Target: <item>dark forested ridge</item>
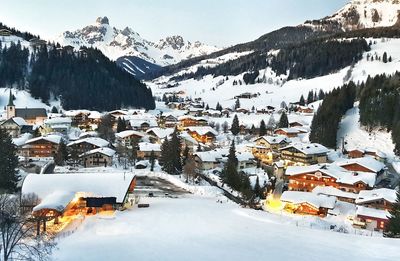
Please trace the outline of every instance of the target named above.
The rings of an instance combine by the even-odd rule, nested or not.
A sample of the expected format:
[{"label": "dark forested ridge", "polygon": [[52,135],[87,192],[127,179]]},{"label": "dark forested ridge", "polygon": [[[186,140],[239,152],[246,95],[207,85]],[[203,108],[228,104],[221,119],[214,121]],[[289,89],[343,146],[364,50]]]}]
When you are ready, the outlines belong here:
[{"label": "dark forested ridge", "polygon": [[153,109],[155,105],[151,90],[139,81],[112,62],[99,51],[91,48],[85,48],[76,53],[67,48],[62,48],[58,45],[51,44],[36,49],[31,54],[26,48],[22,48],[19,43],[13,43],[7,47],[0,45],[0,83],[2,87],[12,87],[29,90],[32,96],[41,99],[45,102],[49,101],[51,95],[60,99],[64,109],[79,109],[110,110],[123,107],[133,107],[149,109]]},{"label": "dark forested ridge", "polygon": [[336,148],[336,140],[337,132],[342,117],[348,109],[352,108],[356,97],[356,85],[352,82],[348,83],[340,88],[336,88],[331,92],[325,95],[324,99],[313,118],[311,128],[310,137],[310,141],[320,143],[328,147],[332,148]]},{"label": "dark forested ridge", "polygon": [[320,39],[322,40],[311,41],[296,45],[288,46],[287,48],[281,49],[277,55],[271,60],[270,66],[278,75],[285,74],[289,71],[288,79],[305,78],[310,78],[325,75],[348,66],[359,61],[362,57],[363,53],[371,49],[365,39],[343,40],[330,40]]},{"label": "dark forested ridge", "polygon": [[392,139],[395,146],[395,151],[396,155],[400,155],[400,95],[399,91],[400,85],[400,73],[398,72],[390,76],[382,75],[378,75],[373,78],[369,77],[366,82],[361,84],[359,98],[360,102],[359,106],[360,112],[360,123],[364,126],[366,126],[368,130],[380,129],[384,129],[388,131],[392,131]]},{"label": "dark forested ridge", "polygon": [[33,38],[41,38],[38,36],[36,36],[28,32],[22,32],[14,28],[9,27],[0,22],[0,30],[4,29],[9,31],[14,35],[23,38],[23,39],[28,41],[32,39]]}]

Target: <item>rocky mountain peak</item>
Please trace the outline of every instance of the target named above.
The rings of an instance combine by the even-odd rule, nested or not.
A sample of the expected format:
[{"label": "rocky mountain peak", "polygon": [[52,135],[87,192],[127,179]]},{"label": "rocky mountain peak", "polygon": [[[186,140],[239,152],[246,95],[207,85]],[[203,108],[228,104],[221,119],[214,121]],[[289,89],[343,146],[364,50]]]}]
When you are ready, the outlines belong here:
[{"label": "rocky mountain peak", "polygon": [[98,17],[96,20],[96,24],[101,25],[105,24],[108,25],[109,25],[109,19],[105,16],[103,17]]}]

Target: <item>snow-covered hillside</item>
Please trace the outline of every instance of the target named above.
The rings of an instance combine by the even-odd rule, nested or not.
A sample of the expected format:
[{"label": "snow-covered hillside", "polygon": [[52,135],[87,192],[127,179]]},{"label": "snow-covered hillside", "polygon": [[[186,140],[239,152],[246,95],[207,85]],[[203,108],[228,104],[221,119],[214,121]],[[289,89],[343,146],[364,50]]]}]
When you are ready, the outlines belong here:
[{"label": "snow-covered hillside", "polygon": [[117,60],[121,56],[133,56],[138,57],[152,63],[163,66],[176,63],[182,60],[214,52],[220,49],[219,48],[201,43],[197,41],[193,43],[185,40],[180,36],[172,36],[162,39],[155,43],[142,38],[139,34],[128,27],[122,30],[111,26],[107,17],[99,17],[94,24],[85,27],[72,32],[68,31],[63,33],[54,40],[62,45],[70,45],[78,48],[81,46],[90,46],[95,47],[102,51],[106,56],[113,60]]},{"label": "snow-covered hillside", "polygon": [[[279,106],[283,100],[287,103],[298,101],[301,95],[306,95],[311,90],[320,90],[329,91],[336,87],[341,86],[350,80],[357,82],[365,81],[369,75],[372,76],[383,73],[390,74],[400,70],[400,39],[366,39],[373,43],[369,52],[364,54],[363,59],[353,66],[347,67],[335,73],[311,79],[299,79],[287,81],[285,75],[277,75],[269,68],[260,71],[260,78],[265,78],[267,83],[257,83],[253,85],[233,85],[234,81],[242,80],[243,74],[235,76],[225,76],[214,77],[210,75],[200,79],[191,79],[178,82],[169,80],[174,76],[180,75],[186,72],[195,71],[200,64],[204,64],[208,61],[203,61],[171,76],[166,77],[164,76],[147,83],[151,86],[154,95],[161,97],[165,92],[176,92],[183,91],[183,96],[193,97],[201,97],[205,103],[208,103],[210,107],[214,107],[218,101],[223,107],[233,106],[235,101],[234,97],[245,92],[259,94],[256,98],[240,100],[241,107],[251,109],[254,105],[257,109],[268,105]],[[377,60],[371,61],[367,59],[368,55],[381,57],[385,51],[392,58],[392,62],[387,63]],[[244,53],[225,55],[212,60],[217,63],[220,59],[229,57],[232,61]],[[177,84],[177,86],[172,88],[164,88],[168,84]]]},{"label": "snow-covered hillside", "polygon": [[394,26],[398,21],[400,8],[400,2],[397,0],[353,0],[346,5],[335,14],[317,21],[309,22],[311,21],[306,22],[306,26],[312,24],[318,28],[319,27],[323,29],[327,27],[329,23],[333,23],[340,27],[343,30],[350,30],[367,28]]}]

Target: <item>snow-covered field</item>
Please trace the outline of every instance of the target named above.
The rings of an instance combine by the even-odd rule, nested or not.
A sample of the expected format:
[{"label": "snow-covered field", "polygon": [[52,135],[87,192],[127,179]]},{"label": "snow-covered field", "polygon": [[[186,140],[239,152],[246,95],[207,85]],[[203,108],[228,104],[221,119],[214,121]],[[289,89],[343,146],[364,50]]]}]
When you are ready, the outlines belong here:
[{"label": "snow-covered field", "polygon": [[188,195],[177,199],[165,198],[151,198],[142,199],[143,203],[150,203],[150,208],[144,209],[136,209],[116,213],[115,217],[107,218],[96,216],[87,218],[76,232],[70,236],[60,240],[57,251],[53,255],[54,260],[207,260],[322,260],[369,260],[398,260],[399,256],[400,241],[381,238],[361,236],[304,228],[282,223],[277,216],[260,211],[244,209],[233,203],[217,203],[216,198],[210,198],[193,195]]}]

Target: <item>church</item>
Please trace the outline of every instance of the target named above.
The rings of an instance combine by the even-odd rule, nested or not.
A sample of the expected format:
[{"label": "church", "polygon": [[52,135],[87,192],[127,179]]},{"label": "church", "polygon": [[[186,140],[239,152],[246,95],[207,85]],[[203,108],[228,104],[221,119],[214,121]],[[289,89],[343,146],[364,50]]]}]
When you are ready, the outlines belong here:
[{"label": "church", "polygon": [[9,101],[7,106],[6,107],[6,114],[7,120],[12,118],[17,117],[24,119],[27,124],[30,125],[41,125],[46,118],[47,120],[47,113],[45,108],[16,108],[13,101],[13,95],[10,89]]}]

